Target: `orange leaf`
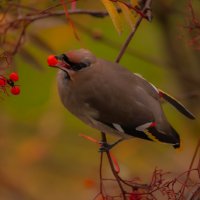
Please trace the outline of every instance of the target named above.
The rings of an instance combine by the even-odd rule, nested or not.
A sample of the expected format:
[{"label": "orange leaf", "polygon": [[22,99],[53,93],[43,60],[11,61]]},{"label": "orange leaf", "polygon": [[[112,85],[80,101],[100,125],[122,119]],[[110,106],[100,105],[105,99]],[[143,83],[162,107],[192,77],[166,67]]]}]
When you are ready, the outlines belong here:
[{"label": "orange leaf", "polygon": [[99,142],[95,139],[91,137],[87,136],[83,134],[78,135],[92,142],[99,144]]},{"label": "orange leaf", "polygon": [[121,9],[123,14],[125,18],[125,19],[131,28],[133,28],[137,18],[135,14],[134,16],[132,12],[124,3],[120,2],[117,2],[117,3]]}]

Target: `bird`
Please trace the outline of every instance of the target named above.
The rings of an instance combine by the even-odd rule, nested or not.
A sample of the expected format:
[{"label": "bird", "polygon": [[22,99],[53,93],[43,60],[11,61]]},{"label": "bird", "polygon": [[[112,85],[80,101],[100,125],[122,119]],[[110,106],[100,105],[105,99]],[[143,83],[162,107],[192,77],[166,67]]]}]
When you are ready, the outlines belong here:
[{"label": "bird", "polygon": [[99,130],[104,133],[108,133],[118,137],[118,139],[115,143],[104,146],[102,148],[110,149],[121,141],[133,138],[137,138],[169,144],[175,148],[180,148],[180,137],[176,130],[169,123],[165,115],[161,104],[163,100],[168,102],[184,115],[191,119],[195,119],[195,117],[186,107],[173,97],[156,87],[145,79],[140,75],[132,72],[119,64],[96,57],[92,52],[86,49],[75,49],[59,55],[50,55],[47,60],[49,66],[58,68],[57,81],[59,96],[65,108],[82,121],[92,127]]}]

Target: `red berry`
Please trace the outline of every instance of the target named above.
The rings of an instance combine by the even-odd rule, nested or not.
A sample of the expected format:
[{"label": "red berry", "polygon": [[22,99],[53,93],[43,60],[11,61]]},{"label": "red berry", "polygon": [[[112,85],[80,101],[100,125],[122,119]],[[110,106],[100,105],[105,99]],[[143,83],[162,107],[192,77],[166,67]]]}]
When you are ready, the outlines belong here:
[{"label": "red berry", "polygon": [[6,84],[6,78],[0,76],[0,86],[5,86]]},{"label": "red berry", "polygon": [[51,66],[55,66],[58,62],[57,58],[53,55],[49,55],[47,59],[48,65]]},{"label": "red berry", "polygon": [[19,86],[13,86],[10,90],[13,95],[17,95],[20,94],[20,90]]},{"label": "red berry", "polygon": [[17,73],[16,72],[12,72],[9,77],[13,82],[14,80],[14,82],[19,80],[19,77]]}]

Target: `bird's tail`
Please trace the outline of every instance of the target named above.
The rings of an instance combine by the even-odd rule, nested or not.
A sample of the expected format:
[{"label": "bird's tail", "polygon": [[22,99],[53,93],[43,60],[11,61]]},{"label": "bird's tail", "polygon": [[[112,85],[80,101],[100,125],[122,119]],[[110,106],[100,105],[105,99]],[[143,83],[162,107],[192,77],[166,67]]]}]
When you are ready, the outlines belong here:
[{"label": "bird's tail", "polygon": [[180,112],[187,117],[191,119],[195,119],[195,116],[183,105],[177,100],[168,94],[160,90],[159,91],[160,96],[172,105]]},{"label": "bird's tail", "polygon": [[180,146],[180,137],[176,130],[169,124],[168,128],[166,129],[168,130],[162,131],[158,128],[154,127],[149,127],[147,132],[145,132],[152,141],[161,142],[165,143],[172,144],[173,147],[175,148],[179,148]]},{"label": "bird's tail", "polygon": [[174,143],[173,146],[175,149],[180,148],[180,137],[176,130],[170,125],[171,131],[173,132],[171,132],[174,137],[176,141],[175,145]]}]

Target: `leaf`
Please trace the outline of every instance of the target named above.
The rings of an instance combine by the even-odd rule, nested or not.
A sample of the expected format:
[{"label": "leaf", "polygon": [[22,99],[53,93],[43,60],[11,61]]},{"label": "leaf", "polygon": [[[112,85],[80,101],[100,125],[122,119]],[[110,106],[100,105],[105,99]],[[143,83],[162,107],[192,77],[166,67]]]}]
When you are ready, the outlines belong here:
[{"label": "leaf", "polygon": [[104,5],[110,16],[112,21],[115,28],[118,32],[120,35],[122,32],[122,26],[120,16],[116,9],[115,5],[109,0],[101,0]]},{"label": "leaf", "polygon": [[139,5],[138,0],[130,0],[131,5],[134,7]]},{"label": "leaf", "polygon": [[125,18],[130,27],[133,28],[137,18],[136,19],[136,14],[134,17],[134,15],[130,9],[123,3],[121,2],[117,2],[118,6],[120,7]]}]

